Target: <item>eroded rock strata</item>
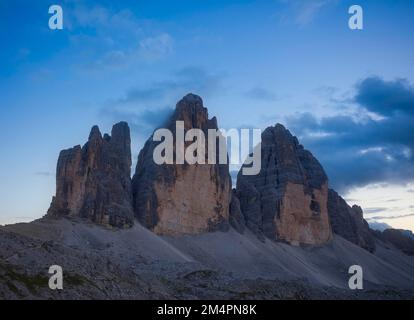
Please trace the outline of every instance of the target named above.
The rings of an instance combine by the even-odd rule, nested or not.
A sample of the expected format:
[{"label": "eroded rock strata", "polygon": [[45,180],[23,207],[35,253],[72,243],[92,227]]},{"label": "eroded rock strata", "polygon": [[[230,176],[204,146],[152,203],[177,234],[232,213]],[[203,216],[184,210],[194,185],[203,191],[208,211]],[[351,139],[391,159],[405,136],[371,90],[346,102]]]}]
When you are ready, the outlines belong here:
[{"label": "eroded rock strata", "polygon": [[[294,136],[280,124],[266,129],[262,134],[261,153],[261,170],[258,175],[248,176],[239,171],[236,189],[232,190],[228,164],[219,164],[219,153],[216,154],[216,164],[208,164],[209,129],[218,129],[216,118],[209,119],[201,98],[190,93],[177,103],[175,111],[163,127],[173,134],[174,164],[156,164],[153,157],[155,149],[160,143],[151,136],[139,154],[136,171],[131,183],[130,175],[131,159],[129,126],[124,121],[113,126],[111,135],[101,135],[98,126],[92,128],[88,141],[83,147],[78,146],[62,151],[59,156],[56,178],[56,193],[48,212],[47,217],[82,217],[97,223],[123,228],[132,225],[135,217],[145,226],[156,233],[170,235],[197,234],[219,230],[226,231],[230,225],[240,233],[244,233],[246,226],[262,240],[266,238],[295,244],[322,245],[330,240],[333,232],[371,252],[375,250],[375,241],[359,207],[351,207],[333,190],[328,190],[328,179],[322,167],[309,151],[305,150]],[[177,163],[177,155],[180,151],[176,141],[177,121],[184,123],[183,135],[193,129],[201,129],[205,137],[205,164]],[[194,141],[187,141],[183,147],[184,153]],[[218,152],[220,136],[214,137]]]},{"label": "eroded rock strata", "polygon": [[47,213],[48,217],[77,217],[86,218],[96,223],[118,227],[126,227],[132,225],[134,219],[132,206],[131,179],[130,174],[131,166],[130,131],[127,123],[121,122],[113,126],[111,136],[107,134],[102,136],[97,126],[92,127],[88,141],[83,147],[79,145],[69,149],[61,151],[58,161],[56,175],[56,194]]},{"label": "eroded rock strata", "polygon": [[[216,164],[199,164],[188,164],[186,160],[183,164],[159,164],[155,163],[153,157],[154,150],[160,142],[155,141],[150,137],[139,155],[135,174],[133,178],[133,194],[135,215],[143,225],[158,234],[176,235],[183,234],[196,234],[219,230],[224,230],[228,229],[229,209],[231,194],[231,182],[228,164],[219,164],[219,156],[217,152]],[[193,128],[201,129],[208,141],[208,129],[218,129],[216,118],[209,119],[207,110],[203,105],[202,99],[198,96],[190,94],[177,103],[175,111],[164,127],[168,129],[174,134],[174,151],[178,150],[176,138],[176,121],[184,121],[184,133]],[[208,152],[208,142],[206,142],[206,160]],[[186,142],[185,149],[192,143]]]},{"label": "eroded rock strata", "polygon": [[328,197],[328,179],[322,167],[309,151],[305,150],[294,136],[280,124],[268,128],[262,133],[261,152],[261,172],[255,176],[243,175],[242,170],[238,173],[237,186],[237,195],[240,201],[240,206],[245,218],[247,227],[261,238],[266,237],[270,239],[284,241],[296,245],[300,244],[321,245],[329,241],[332,235],[328,215],[327,205]]},{"label": "eroded rock strata", "polygon": [[375,243],[373,235],[368,224],[364,219],[361,207],[355,205],[351,207],[345,201],[342,197],[338,195],[335,191],[330,189],[328,199],[328,210],[332,227],[334,232],[351,242],[371,252],[375,251]]}]

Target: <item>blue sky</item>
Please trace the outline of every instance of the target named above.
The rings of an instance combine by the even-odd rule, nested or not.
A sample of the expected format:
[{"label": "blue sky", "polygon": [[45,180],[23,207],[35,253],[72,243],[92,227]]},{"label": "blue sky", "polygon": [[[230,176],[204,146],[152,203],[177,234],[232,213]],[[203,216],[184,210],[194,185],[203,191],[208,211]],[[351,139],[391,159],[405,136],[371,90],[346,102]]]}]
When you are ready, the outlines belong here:
[{"label": "blue sky", "polygon": [[[412,1],[375,0],[357,1],[333,0],[250,0],[98,1],[53,1],[63,7],[64,30],[49,30],[48,25],[50,1],[5,1],[0,2],[0,116],[2,127],[0,170],[0,224],[33,220],[46,212],[53,194],[56,161],[60,150],[85,142],[92,125],[97,124],[106,133],[116,121],[127,120],[132,128],[133,154],[135,159],[143,142],[174,106],[178,99],[190,91],[201,95],[211,115],[216,115],[222,128],[250,127],[263,129],[278,122],[285,124],[320,159],[330,177],[331,185],[340,191],[351,203],[360,203],[365,209],[367,217],[398,227],[414,229],[414,150],[412,122],[414,118],[414,25]],[[351,31],[348,27],[348,8],[354,3],[364,8],[364,31]]]}]

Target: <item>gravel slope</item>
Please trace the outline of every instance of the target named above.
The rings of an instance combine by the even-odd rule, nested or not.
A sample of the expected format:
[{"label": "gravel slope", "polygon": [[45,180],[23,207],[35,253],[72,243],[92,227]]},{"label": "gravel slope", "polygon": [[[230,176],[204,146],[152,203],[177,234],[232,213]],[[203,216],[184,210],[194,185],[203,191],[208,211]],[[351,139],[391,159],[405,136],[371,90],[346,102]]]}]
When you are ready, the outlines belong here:
[{"label": "gravel slope", "polygon": [[[196,236],[162,237],[156,235],[136,223],[130,230],[112,230],[84,222],[64,220],[39,220],[28,224],[18,224],[0,227],[0,298],[7,299],[190,299],[357,299],[414,298],[414,257],[407,256],[391,246],[378,241],[376,254],[372,254],[339,237],[322,247],[294,247],[286,244],[267,241],[263,243],[247,231],[243,236],[233,230]],[[348,267],[354,264],[362,265],[364,272],[364,290],[356,292],[348,289]],[[54,264],[62,265],[64,273],[64,291],[53,291],[48,288],[48,267]]]}]

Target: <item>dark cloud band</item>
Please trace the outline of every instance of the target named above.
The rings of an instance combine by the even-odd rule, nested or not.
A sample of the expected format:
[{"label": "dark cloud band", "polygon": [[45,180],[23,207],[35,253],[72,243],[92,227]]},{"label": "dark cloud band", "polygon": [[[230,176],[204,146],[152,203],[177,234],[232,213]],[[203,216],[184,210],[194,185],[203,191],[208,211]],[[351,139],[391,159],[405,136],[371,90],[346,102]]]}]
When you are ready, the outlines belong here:
[{"label": "dark cloud band", "polygon": [[346,115],[338,115],[319,119],[311,113],[301,114],[287,119],[288,127],[299,136],[308,149],[312,150],[326,168],[332,185],[340,191],[344,191],[352,187],[382,182],[391,183],[408,183],[414,179],[414,90],[407,80],[385,81],[377,77],[370,77],[357,84],[354,100],[361,114],[368,115],[370,111],[382,117],[372,117],[366,116],[357,120],[353,117]]}]

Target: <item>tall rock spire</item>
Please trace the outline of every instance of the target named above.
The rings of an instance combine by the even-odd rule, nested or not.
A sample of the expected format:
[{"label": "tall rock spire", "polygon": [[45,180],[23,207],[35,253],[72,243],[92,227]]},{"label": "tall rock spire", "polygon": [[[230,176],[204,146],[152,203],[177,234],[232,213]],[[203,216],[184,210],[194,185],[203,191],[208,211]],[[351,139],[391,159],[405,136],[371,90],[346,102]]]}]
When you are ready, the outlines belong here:
[{"label": "tall rock spire", "polygon": [[277,124],[276,126],[267,128],[262,134],[261,150],[262,158],[261,172],[256,176],[244,176],[241,169],[237,179],[237,196],[240,201],[240,206],[245,218],[247,227],[262,238],[266,237],[270,239],[285,241],[292,244],[300,244],[321,245],[329,241],[332,235],[327,209],[328,193],[328,179],[322,167],[309,151],[305,150],[294,136],[281,125]]},{"label": "tall rock spire", "polygon": [[[159,143],[155,141],[151,137],[146,143],[139,155],[135,174],[133,178],[133,197],[135,214],[141,223],[158,234],[178,235],[183,234],[195,234],[228,228],[229,208],[231,193],[231,182],[228,164],[218,164],[218,157],[216,164],[190,164],[185,161],[183,165],[176,162],[172,164],[155,164],[153,157],[154,150]],[[184,121],[184,132],[193,129],[202,129],[207,141],[208,129],[217,129],[217,122],[215,118],[209,120],[207,110],[203,105],[203,101],[198,95],[189,94],[177,103],[174,113],[164,126],[176,136],[176,121]],[[175,160],[177,160],[177,153],[179,148],[174,140]],[[208,152],[208,145],[206,141],[206,156]],[[185,149],[189,143],[185,143]]]},{"label": "tall rock spire", "polygon": [[56,194],[48,211],[47,217],[79,217],[86,218],[94,222],[119,227],[125,227],[133,224],[133,215],[131,193],[131,170],[130,131],[127,123],[121,122],[114,125],[112,131],[112,137],[106,134],[102,137],[99,128],[95,125],[91,130],[88,141],[83,147],[77,146],[73,148],[61,151],[58,161],[56,175]]}]

